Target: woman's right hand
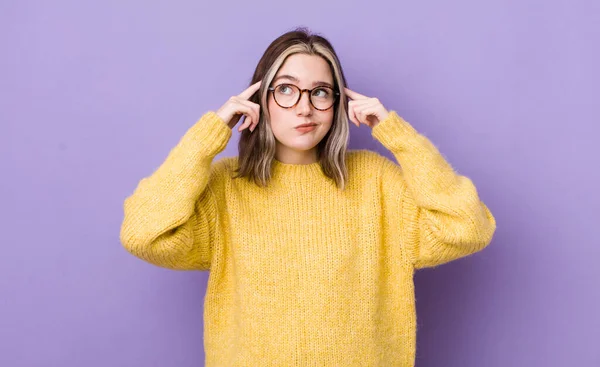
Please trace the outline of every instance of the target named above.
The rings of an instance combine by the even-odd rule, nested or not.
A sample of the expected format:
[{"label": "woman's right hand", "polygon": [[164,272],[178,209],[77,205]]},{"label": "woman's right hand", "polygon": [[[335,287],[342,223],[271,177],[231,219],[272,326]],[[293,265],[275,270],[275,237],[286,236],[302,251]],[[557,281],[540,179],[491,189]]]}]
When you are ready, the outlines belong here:
[{"label": "woman's right hand", "polygon": [[238,131],[241,131],[249,127],[250,131],[253,131],[259,122],[260,114],[260,107],[258,104],[248,101],[251,96],[259,90],[261,84],[261,80],[249,87],[237,96],[233,96],[222,106],[219,109],[216,113],[222,120],[226,122],[229,127],[233,129],[243,115],[246,116],[243,124],[239,126]]}]

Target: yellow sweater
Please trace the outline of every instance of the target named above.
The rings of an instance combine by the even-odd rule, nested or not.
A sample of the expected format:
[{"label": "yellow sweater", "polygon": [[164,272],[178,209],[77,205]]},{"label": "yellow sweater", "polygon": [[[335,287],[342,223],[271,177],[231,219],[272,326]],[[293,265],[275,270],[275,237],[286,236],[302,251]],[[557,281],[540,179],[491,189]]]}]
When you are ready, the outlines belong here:
[{"label": "yellow sweater", "polygon": [[413,366],[416,352],[416,320],[413,275],[416,268],[438,265],[479,251],[491,241],[496,225],[494,217],[481,201],[471,180],[455,172],[432,143],[394,112],[373,128],[372,135],[392,152],[402,167],[378,153],[367,150],[349,151],[347,157],[349,176],[347,188],[341,192],[321,171],[319,164],[295,165],[274,161],[272,180],[267,188],[261,188],[244,179],[230,178],[238,160],[233,156],[212,161],[227,145],[233,131],[211,110],[190,128],[159,168],[148,177],[141,180],[133,194],[125,200],[121,240],[126,249],[139,258],[162,267],[183,270],[210,270],[204,308],[204,342],[207,366]]}]

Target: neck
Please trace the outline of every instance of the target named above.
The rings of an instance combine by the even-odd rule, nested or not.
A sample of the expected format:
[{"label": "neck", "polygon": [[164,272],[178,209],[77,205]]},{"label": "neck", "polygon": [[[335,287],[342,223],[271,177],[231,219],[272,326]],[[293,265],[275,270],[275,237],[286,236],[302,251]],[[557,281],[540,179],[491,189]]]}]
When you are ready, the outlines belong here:
[{"label": "neck", "polygon": [[295,164],[300,165],[311,164],[317,162],[317,147],[307,151],[300,151],[296,150],[277,144],[275,159],[282,163],[289,164]]}]

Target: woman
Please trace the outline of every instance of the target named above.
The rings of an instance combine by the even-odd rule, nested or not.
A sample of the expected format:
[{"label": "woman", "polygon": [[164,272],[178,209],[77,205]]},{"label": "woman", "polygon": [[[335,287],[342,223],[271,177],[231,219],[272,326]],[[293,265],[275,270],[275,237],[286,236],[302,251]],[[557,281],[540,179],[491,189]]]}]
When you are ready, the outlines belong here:
[{"label": "woman", "polygon": [[[121,240],[126,249],[139,258],[162,267],[183,270],[210,270],[204,310],[206,366],[413,366],[416,346],[416,320],[413,276],[415,269],[439,265],[481,250],[491,241],[497,223],[479,197],[471,180],[455,172],[432,143],[395,112],[387,110],[376,98],[369,98],[346,88],[346,81],[334,49],[326,39],[301,29],[281,35],[270,45],[259,62],[249,88],[230,99],[215,112],[209,111],[192,126],[158,169],[140,182],[134,193],[125,200]],[[349,121],[370,127],[372,136],[392,152],[400,165],[369,150],[347,151]],[[241,116],[239,156],[212,160],[225,148]]]}]

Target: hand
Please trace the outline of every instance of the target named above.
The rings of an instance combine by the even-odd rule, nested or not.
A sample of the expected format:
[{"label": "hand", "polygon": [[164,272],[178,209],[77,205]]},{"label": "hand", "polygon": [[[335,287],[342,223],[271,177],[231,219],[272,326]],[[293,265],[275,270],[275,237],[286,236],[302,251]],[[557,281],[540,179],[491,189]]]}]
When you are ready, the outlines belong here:
[{"label": "hand", "polygon": [[259,89],[261,84],[261,80],[249,87],[241,93],[239,95],[230,97],[228,101],[215,113],[225,121],[230,128],[233,129],[243,115],[245,116],[244,123],[238,127],[238,131],[242,131],[246,128],[250,127],[250,131],[252,132],[259,122],[260,114],[260,107],[258,104],[248,101]]},{"label": "hand", "polygon": [[348,104],[348,112],[349,118],[358,128],[362,122],[372,128],[387,117],[389,113],[377,98],[370,98],[355,92],[345,87],[345,92],[348,97],[352,99]]}]

